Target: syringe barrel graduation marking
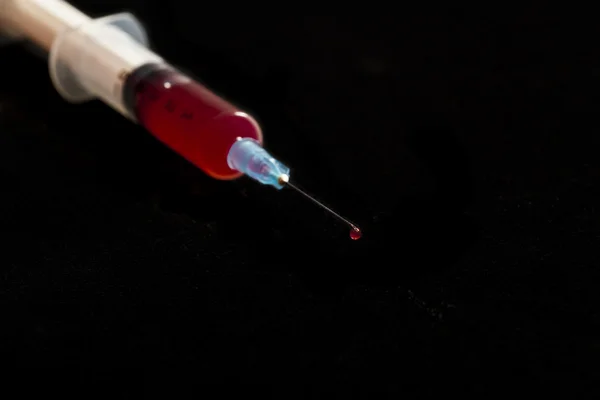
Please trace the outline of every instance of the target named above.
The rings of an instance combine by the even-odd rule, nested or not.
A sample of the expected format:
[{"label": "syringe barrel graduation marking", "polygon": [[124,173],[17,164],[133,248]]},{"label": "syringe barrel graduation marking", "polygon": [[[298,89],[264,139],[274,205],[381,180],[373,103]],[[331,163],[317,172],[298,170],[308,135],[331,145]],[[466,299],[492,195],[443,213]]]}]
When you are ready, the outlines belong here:
[{"label": "syringe barrel graduation marking", "polygon": [[228,155],[233,145],[239,138],[250,139],[262,144],[262,132],[257,122],[250,116],[213,93],[205,87],[165,64],[146,64],[129,74],[124,85],[124,97],[126,106],[143,126],[160,140],[179,154],[214,178],[219,179],[232,179],[240,176],[243,169],[232,169],[228,163]]}]

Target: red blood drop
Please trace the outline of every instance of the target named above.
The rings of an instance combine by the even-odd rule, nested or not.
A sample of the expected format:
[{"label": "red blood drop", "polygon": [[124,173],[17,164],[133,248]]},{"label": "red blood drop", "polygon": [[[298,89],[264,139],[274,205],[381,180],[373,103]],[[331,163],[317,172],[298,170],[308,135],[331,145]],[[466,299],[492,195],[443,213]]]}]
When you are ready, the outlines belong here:
[{"label": "red blood drop", "polygon": [[356,227],[352,227],[350,231],[350,238],[353,240],[357,240],[361,238],[362,237],[362,233],[360,229]]}]

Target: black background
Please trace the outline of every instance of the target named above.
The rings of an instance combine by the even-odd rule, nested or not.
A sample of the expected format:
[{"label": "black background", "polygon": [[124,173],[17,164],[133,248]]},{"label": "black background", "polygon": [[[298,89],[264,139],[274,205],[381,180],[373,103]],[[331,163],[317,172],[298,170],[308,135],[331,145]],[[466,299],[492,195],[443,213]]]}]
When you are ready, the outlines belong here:
[{"label": "black background", "polygon": [[[169,390],[208,380],[272,385],[286,381],[287,387],[277,398],[312,397],[323,383],[336,383],[338,393],[443,393],[453,387],[481,394],[526,385],[566,393],[585,392],[599,376],[600,322],[598,279],[600,144],[597,105],[600,77],[596,27],[592,23],[568,21],[561,13],[524,8],[505,17],[446,11],[342,17],[212,11],[190,1],[80,1],[71,2],[95,17],[129,9],[145,22],[156,51],[256,117],[262,124],[269,150],[292,167],[296,182],[363,228],[363,240],[350,241],[345,227],[293,192],[271,190],[244,179],[233,182],[213,181],[106,106],[96,102],[76,106],[65,103],[51,86],[45,62],[17,44],[0,49],[0,228],[2,232],[0,265],[1,345],[2,358],[17,367],[76,366],[81,370],[149,366],[142,379],[119,396],[163,385]],[[69,378],[70,384],[83,381],[96,391],[133,379],[128,374],[81,372]],[[183,367],[172,380],[163,373]]]}]

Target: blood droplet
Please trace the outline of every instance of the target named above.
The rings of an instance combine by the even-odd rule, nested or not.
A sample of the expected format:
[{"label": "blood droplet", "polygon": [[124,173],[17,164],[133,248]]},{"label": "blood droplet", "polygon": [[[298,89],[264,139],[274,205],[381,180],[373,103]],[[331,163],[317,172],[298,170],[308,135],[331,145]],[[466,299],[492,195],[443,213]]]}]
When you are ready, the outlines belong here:
[{"label": "blood droplet", "polygon": [[350,230],[350,238],[353,240],[357,240],[361,238],[362,237],[362,233],[360,229],[357,227],[352,227]]}]

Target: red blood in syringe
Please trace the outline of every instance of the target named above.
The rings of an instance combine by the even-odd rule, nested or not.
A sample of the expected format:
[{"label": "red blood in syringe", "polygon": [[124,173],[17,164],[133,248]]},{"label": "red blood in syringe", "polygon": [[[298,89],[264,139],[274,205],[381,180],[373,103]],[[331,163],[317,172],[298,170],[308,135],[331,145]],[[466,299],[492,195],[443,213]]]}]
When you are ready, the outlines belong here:
[{"label": "red blood in syringe", "polygon": [[240,137],[254,139],[262,143],[262,135],[260,127],[253,118],[185,75],[166,65],[147,64],[134,71],[127,77],[123,92],[125,103],[141,124],[158,139],[209,175],[217,179],[233,179],[241,175],[238,171],[232,170],[227,163],[227,155],[232,144]]}]

